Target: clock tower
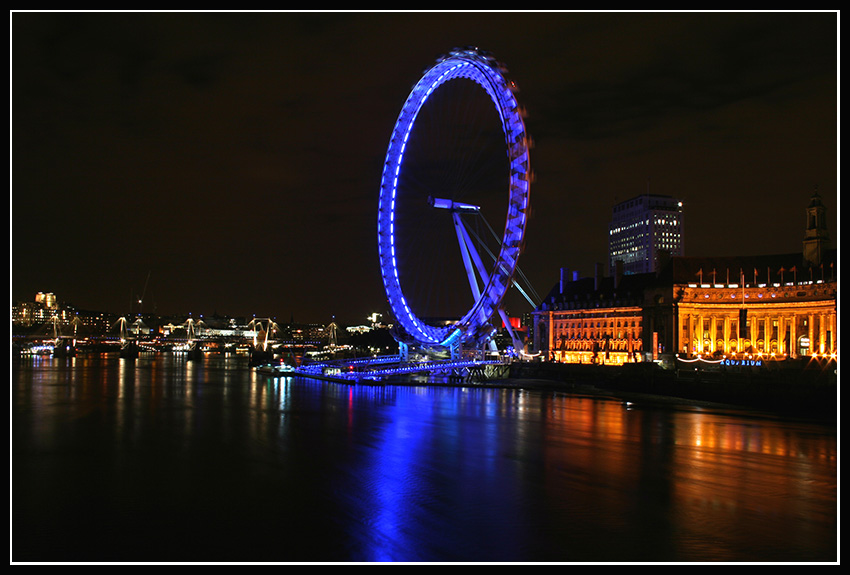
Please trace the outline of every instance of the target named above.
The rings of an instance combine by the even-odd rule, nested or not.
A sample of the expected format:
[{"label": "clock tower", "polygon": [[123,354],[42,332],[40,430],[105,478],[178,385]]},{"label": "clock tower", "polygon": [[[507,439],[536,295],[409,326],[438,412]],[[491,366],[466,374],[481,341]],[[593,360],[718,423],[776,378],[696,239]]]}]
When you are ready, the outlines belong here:
[{"label": "clock tower", "polygon": [[803,254],[805,262],[812,266],[816,267],[821,264],[828,239],[825,208],[819,194],[815,191],[806,210],[807,214],[807,223],[803,241]]}]

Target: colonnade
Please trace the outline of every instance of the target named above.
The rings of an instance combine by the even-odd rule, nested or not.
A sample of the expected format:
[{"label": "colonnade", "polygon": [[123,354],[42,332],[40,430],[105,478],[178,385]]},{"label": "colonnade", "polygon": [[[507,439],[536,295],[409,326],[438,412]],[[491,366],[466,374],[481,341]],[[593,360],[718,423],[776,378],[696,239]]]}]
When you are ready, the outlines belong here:
[{"label": "colonnade", "polygon": [[735,308],[725,307],[680,305],[678,316],[678,352],[688,355],[742,354],[760,354],[792,357],[831,354],[837,351],[836,331],[837,323],[835,307],[828,302],[811,302],[801,306],[766,305],[757,307]]}]

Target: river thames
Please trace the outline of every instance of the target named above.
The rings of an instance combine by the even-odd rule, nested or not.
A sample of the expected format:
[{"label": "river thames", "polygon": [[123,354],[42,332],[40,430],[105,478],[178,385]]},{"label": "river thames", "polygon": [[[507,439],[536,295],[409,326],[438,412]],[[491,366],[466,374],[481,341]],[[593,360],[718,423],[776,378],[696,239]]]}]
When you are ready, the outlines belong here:
[{"label": "river thames", "polygon": [[791,419],[749,410],[666,401],[625,402],[619,398],[533,389],[430,386],[352,386],[304,378],[275,378],[250,371],[244,358],[211,357],[193,362],[176,353],[127,360],[108,355],[62,359],[27,357],[14,360],[11,370],[11,562],[560,562],[838,562],[837,428],[834,424]]}]

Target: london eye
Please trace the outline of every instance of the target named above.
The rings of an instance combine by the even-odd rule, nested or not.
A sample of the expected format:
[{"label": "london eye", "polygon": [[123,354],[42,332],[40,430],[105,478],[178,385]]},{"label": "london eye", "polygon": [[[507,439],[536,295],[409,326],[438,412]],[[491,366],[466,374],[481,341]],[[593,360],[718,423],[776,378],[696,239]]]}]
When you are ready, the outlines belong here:
[{"label": "london eye", "polygon": [[[454,350],[491,341],[495,331],[491,321],[497,313],[506,321],[503,302],[517,272],[529,214],[530,170],[528,137],[514,84],[506,78],[504,67],[486,53],[473,48],[453,50],[427,69],[406,98],[391,135],[381,178],[378,213],[378,256],[387,299],[405,342]],[[444,284],[449,295],[434,295],[431,284]]]}]

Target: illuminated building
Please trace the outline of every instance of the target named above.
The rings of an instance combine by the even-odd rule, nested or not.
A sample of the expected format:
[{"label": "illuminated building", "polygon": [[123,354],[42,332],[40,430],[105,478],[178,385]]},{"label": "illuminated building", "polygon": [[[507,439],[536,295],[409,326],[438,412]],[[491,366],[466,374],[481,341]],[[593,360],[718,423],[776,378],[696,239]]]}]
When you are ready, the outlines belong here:
[{"label": "illuminated building", "polygon": [[677,317],[672,345],[676,353],[689,357],[698,356],[720,357],[741,356],[791,358],[813,355],[837,355],[837,251],[825,248],[828,240],[824,207],[819,196],[815,192],[808,207],[802,253],[744,258],[674,258],[670,269]]},{"label": "illuminated building", "polygon": [[624,274],[655,272],[667,262],[665,256],[683,256],[683,213],[682,202],[669,196],[644,194],[615,205],[609,227],[609,270],[614,270],[616,261],[622,261]]},{"label": "illuminated building", "polygon": [[569,363],[586,363],[619,364],[643,361],[647,348],[644,338],[646,322],[646,294],[656,281],[655,273],[626,275],[620,272],[611,277],[601,277],[601,264],[597,264],[597,274],[591,278],[578,278],[576,274],[570,282],[563,270],[561,280],[533,313],[533,353],[539,352],[549,361]]},{"label": "illuminated building", "polygon": [[824,206],[816,193],[808,207],[802,253],[744,257],[672,257],[658,273],[624,274],[624,263],[615,262],[613,277],[601,278],[599,263],[595,278],[563,278],[534,312],[533,350],[556,362],[620,364],[628,362],[683,358],[734,358],[793,359],[811,355],[837,357],[837,250],[825,248],[828,239]]},{"label": "illuminated building", "polygon": [[38,292],[33,301],[28,302],[12,303],[12,322],[13,330],[40,330],[46,332],[51,330],[55,327],[67,332],[72,324],[88,333],[105,333],[116,319],[114,315],[101,312],[78,310],[74,306],[66,304],[60,304],[53,293]]},{"label": "illuminated building", "polygon": [[24,326],[28,326],[39,325],[56,320],[60,325],[67,325],[75,315],[73,311],[65,306],[60,307],[57,302],[55,295],[51,293],[38,292],[32,302],[22,302],[12,307],[12,323]]},{"label": "illuminated building", "polygon": [[675,352],[688,357],[699,356],[719,357],[739,355],[785,357],[832,354],[837,351],[837,284],[834,273],[836,251],[824,252],[826,259],[813,266],[798,254],[752,258],[673,258],[672,267],[676,320],[673,343]]},{"label": "illuminated building", "polygon": [[56,309],[58,306],[56,298],[54,294],[50,293],[38,292],[35,298],[35,302],[45,308],[52,309]]}]

